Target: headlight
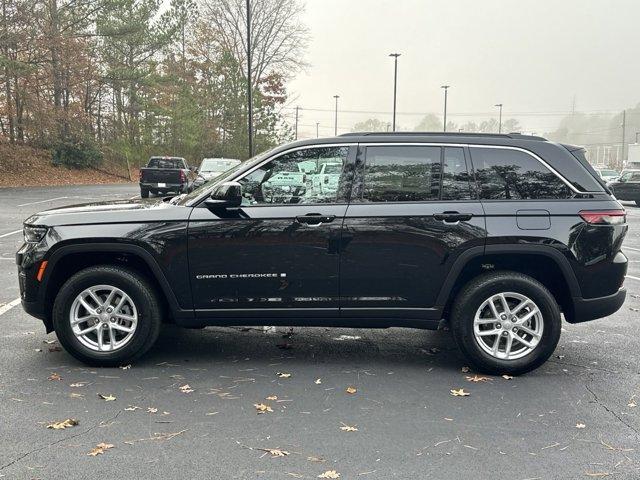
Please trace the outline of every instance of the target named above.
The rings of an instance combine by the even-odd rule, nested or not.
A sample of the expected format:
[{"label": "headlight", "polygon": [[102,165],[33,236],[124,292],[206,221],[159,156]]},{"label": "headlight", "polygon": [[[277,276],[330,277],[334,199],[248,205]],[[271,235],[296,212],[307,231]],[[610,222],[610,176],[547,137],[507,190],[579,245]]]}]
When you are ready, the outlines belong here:
[{"label": "headlight", "polygon": [[39,226],[35,226],[25,225],[23,229],[24,238],[26,243],[39,243],[45,236],[49,227]]}]

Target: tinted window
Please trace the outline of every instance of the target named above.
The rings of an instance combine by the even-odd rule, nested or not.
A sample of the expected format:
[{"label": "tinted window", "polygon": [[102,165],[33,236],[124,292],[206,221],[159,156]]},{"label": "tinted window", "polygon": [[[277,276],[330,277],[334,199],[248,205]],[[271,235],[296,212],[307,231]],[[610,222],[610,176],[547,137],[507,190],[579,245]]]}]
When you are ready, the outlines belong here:
[{"label": "tinted window", "polygon": [[[343,168],[346,162],[348,153],[348,147],[326,147],[322,148],[302,149],[278,157],[250,173],[239,181],[242,186],[245,205],[268,204],[332,203],[336,201]],[[324,165],[324,173],[321,173]]]},{"label": "tinted window", "polygon": [[147,166],[151,168],[170,169],[180,169],[185,168],[185,163],[183,159],[173,158],[151,158]]},{"label": "tinted window", "polygon": [[459,147],[446,147],[444,150],[444,157],[442,187],[442,200],[466,200],[471,199],[470,178],[465,157],[463,148]]},{"label": "tinted window", "polygon": [[485,199],[550,199],[569,198],[571,194],[569,188],[553,173],[535,158],[524,152],[508,149],[486,148],[472,148],[470,150],[480,189],[480,198]]},{"label": "tinted window", "polygon": [[363,199],[372,202],[394,202],[436,200],[439,196],[439,192],[441,161],[440,157],[441,151],[440,147],[402,146],[381,146],[379,147],[367,147],[364,175],[364,182]]},{"label": "tinted window", "polygon": [[240,160],[230,159],[204,159],[200,167],[200,171],[205,172],[222,172],[226,171],[240,163]]}]

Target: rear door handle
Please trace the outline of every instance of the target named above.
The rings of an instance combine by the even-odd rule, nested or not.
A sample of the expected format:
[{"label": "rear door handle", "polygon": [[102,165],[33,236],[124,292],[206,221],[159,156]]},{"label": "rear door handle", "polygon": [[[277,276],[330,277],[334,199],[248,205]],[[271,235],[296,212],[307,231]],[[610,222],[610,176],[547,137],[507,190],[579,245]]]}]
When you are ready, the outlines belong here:
[{"label": "rear door handle", "polygon": [[324,215],[316,213],[311,213],[303,216],[297,216],[295,220],[299,223],[304,224],[311,226],[318,226],[324,223],[330,223],[336,218],[335,215]]},{"label": "rear door handle", "polygon": [[467,213],[462,213],[455,211],[445,211],[445,212],[434,214],[434,219],[448,223],[456,223],[462,221],[466,221],[470,220],[473,216],[473,214]]}]

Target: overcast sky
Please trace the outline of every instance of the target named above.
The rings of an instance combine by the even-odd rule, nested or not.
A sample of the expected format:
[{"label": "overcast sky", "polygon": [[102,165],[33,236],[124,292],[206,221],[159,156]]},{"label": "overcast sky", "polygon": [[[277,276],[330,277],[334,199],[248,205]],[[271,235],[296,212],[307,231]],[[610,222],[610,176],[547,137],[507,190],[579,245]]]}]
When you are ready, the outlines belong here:
[{"label": "overcast sky", "polygon": [[[489,118],[497,103],[504,103],[504,116],[518,118],[525,131],[543,133],[553,129],[560,117],[557,112],[569,112],[575,95],[577,111],[615,111],[640,103],[640,0],[307,0],[304,19],[312,34],[306,60],[311,66],[292,80],[289,86],[293,106],[332,110],[335,93],[340,95],[339,110],[391,112],[392,106],[393,60],[387,55],[399,51],[398,112],[442,112],[443,96],[440,85],[449,84],[449,118],[458,123]],[[315,136],[315,123],[321,122],[320,136],[333,134],[333,113],[302,110],[300,136]],[[361,114],[341,112],[338,121],[339,132],[349,131],[355,122],[374,117],[390,121],[390,114],[381,113]],[[397,124],[412,130],[422,116],[401,114]],[[533,112],[554,113],[550,115],[529,115]]]}]

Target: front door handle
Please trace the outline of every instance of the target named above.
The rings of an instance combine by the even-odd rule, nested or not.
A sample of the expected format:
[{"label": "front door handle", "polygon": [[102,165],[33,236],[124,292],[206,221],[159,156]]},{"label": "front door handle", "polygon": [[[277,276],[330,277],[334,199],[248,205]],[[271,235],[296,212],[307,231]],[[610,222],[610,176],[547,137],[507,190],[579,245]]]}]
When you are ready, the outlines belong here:
[{"label": "front door handle", "polygon": [[296,219],[297,223],[305,224],[309,226],[318,226],[324,223],[330,223],[335,219],[335,215],[324,215],[316,213],[311,213],[301,216],[297,216]]},{"label": "front door handle", "polygon": [[455,211],[445,211],[445,212],[434,214],[434,219],[448,223],[456,223],[462,221],[466,221],[470,220],[473,216],[473,214],[467,213],[462,213]]}]

